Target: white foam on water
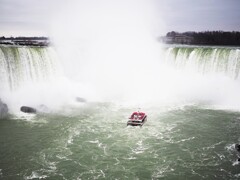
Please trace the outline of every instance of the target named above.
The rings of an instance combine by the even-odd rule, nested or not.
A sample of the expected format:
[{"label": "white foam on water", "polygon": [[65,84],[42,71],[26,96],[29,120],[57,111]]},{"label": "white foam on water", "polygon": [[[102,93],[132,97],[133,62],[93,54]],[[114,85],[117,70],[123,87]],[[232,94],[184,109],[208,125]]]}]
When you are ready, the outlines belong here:
[{"label": "white foam on water", "polygon": [[28,180],[31,179],[45,179],[49,176],[45,175],[41,175],[37,172],[33,171],[31,175],[30,176],[26,176],[24,179]]}]

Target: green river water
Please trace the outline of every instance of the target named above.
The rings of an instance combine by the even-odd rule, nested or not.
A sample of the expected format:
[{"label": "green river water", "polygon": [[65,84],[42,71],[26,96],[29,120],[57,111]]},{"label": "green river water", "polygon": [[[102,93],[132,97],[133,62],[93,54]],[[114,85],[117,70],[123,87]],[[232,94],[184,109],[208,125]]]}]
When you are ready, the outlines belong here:
[{"label": "green river water", "polygon": [[143,109],[148,115],[148,120],[142,128],[126,126],[127,120],[131,113],[137,109],[112,103],[88,103],[77,107],[64,107],[65,110],[57,113],[30,115],[21,114],[17,116],[12,116],[9,120],[0,120],[0,179],[240,179],[239,164],[237,160],[240,156],[234,148],[234,144],[239,142],[240,116],[239,112],[220,110],[212,108],[208,108],[197,105],[173,106],[153,106]]}]

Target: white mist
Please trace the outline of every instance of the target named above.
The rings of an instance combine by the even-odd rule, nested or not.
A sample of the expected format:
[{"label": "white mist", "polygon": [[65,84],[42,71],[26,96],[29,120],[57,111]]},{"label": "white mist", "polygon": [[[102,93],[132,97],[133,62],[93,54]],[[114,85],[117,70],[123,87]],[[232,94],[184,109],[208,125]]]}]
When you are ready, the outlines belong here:
[{"label": "white mist", "polygon": [[[202,75],[195,71],[178,70],[163,63],[164,58],[160,45],[157,41],[155,22],[159,22],[158,14],[154,8],[156,1],[138,1],[134,0],[128,1],[112,1],[108,0],[96,1],[81,0],[72,2],[64,7],[57,17],[53,25],[52,36],[63,64],[67,78],[72,82],[88,89],[88,93],[84,94],[89,98],[106,101],[117,101],[137,104],[152,103],[187,103],[226,104],[235,106],[239,106],[237,92],[239,86],[237,82],[221,75]],[[159,34],[164,31],[162,24],[158,24]],[[78,90],[81,97],[81,89]]]},{"label": "white mist", "polygon": [[150,1],[142,0],[138,1],[134,0],[128,1],[114,1],[105,0],[101,1],[77,1],[64,8],[64,15],[60,14],[53,26],[53,36],[55,44],[62,60],[66,75],[68,77],[76,82],[86,85],[89,89],[94,90],[97,97],[108,101],[115,100],[143,99],[149,99],[152,91],[160,85],[156,81],[159,77],[159,73],[161,67],[160,62],[160,46],[155,35],[155,26],[154,24],[156,17],[154,6],[154,1]]}]

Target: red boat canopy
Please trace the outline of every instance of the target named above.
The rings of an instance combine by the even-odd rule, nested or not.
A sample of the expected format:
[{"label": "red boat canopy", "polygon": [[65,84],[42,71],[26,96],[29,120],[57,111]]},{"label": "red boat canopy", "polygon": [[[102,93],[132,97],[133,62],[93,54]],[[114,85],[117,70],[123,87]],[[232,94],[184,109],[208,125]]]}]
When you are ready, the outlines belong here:
[{"label": "red boat canopy", "polygon": [[143,119],[145,115],[145,113],[141,112],[133,112],[133,113],[130,118],[130,119],[134,119],[135,115],[138,119]]}]

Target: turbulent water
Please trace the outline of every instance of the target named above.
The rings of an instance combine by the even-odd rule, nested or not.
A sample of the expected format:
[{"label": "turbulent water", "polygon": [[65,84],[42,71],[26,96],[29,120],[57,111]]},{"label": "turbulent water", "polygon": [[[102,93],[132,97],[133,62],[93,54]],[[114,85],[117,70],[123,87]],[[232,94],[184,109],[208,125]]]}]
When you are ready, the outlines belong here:
[{"label": "turbulent water", "polygon": [[234,148],[234,144],[240,141],[239,136],[239,127],[240,113],[236,112],[217,110],[205,108],[197,106],[165,107],[154,107],[144,109],[148,116],[148,120],[142,128],[126,126],[127,119],[134,109],[115,105],[110,103],[91,103],[83,106],[72,108],[68,108],[68,112],[56,114],[43,115],[38,115],[34,117],[16,117],[9,120],[4,120],[0,121],[0,141],[1,145],[0,152],[0,175],[1,179],[162,179],[237,179],[240,177],[239,170],[238,154]]},{"label": "turbulent water", "polygon": [[[235,150],[234,143],[240,143],[239,131],[240,112],[236,110],[225,110],[225,108],[218,109],[211,104],[199,102],[195,99],[186,99],[182,101],[167,104],[152,102],[142,104],[141,108],[148,116],[148,121],[141,127],[126,126],[128,118],[139,106],[135,106],[131,103],[103,102],[88,101],[84,103],[63,104],[60,109],[36,114],[25,114],[18,111],[11,114],[8,119],[1,119],[0,124],[0,179],[127,179],[239,179],[240,154]],[[240,52],[238,48],[169,47],[164,50],[164,63],[182,71],[193,71],[205,77],[200,81],[207,80],[210,74],[220,74],[229,78],[233,82],[238,85]],[[48,72],[53,75],[55,61],[51,58],[52,48],[14,47],[0,47],[0,55],[1,87],[11,89],[12,93],[22,86],[24,82],[41,81],[37,77],[48,80]],[[189,96],[194,95],[191,88],[185,93]],[[25,99],[30,94],[26,94]],[[166,85],[160,82],[161,85]]]}]

